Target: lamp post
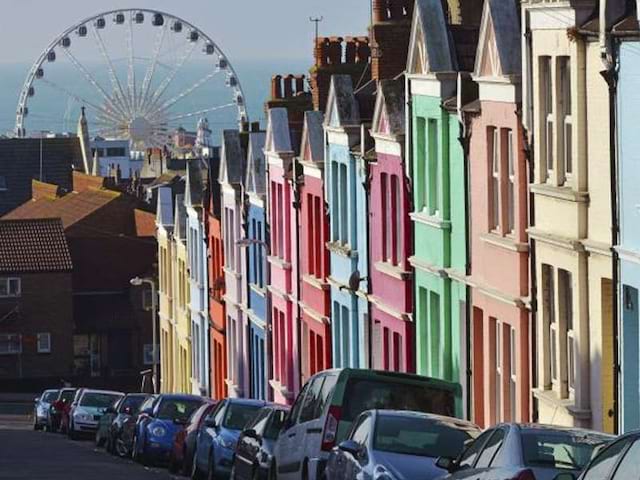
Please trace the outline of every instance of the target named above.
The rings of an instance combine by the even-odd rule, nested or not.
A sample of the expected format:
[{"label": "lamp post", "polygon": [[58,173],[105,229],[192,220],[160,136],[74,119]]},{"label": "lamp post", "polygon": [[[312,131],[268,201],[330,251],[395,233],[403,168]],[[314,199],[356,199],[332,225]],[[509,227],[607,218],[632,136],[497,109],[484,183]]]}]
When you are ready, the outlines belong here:
[{"label": "lamp post", "polygon": [[131,286],[142,286],[143,284],[147,284],[151,286],[152,296],[152,355],[153,359],[152,368],[152,375],[153,393],[158,393],[158,373],[157,362],[158,358],[157,345],[157,327],[156,323],[157,311],[157,305],[156,288],[155,283],[152,279],[136,277],[130,280]]}]

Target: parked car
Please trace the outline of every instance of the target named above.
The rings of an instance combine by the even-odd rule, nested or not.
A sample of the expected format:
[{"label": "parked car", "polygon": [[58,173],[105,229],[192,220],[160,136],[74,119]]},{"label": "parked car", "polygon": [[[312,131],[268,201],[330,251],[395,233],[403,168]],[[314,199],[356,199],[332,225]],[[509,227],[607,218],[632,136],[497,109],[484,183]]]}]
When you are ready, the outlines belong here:
[{"label": "parked car", "polygon": [[136,423],[132,456],[138,462],[144,464],[167,463],[173,446],[175,434],[185,426],[193,412],[202,405],[204,399],[198,396],[181,394],[161,394],[155,401],[152,409],[140,412],[145,416]]},{"label": "parked car", "polygon": [[34,430],[46,429],[49,424],[49,418],[51,411],[51,407],[53,403],[57,398],[59,390],[46,390],[38,397],[34,399],[33,426]]},{"label": "parked car", "polygon": [[472,423],[454,418],[409,411],[371,410],[361,414],[355,422],[349,436],[331,451],[325,473],[328,480],[354,480],[364,478],[392,478],[398,480],[410,480],[414,479],[431,480],[443,476],[447,471],[436,466],[436,461],[440,457],[456,458],[469,442],[480,435],[481,429]]},{"label": "parked car", "polygon": [[60,431],[62,418],[64,411],[69,409],[76,392],[76,388],[61,388],[56,399],[52,404],[50,410],[48,430],[54,432]]},{"label": "parked car", "polygon": [[500,424],[484,432],[455,460],[441,456],[436,465],[451,472],[443,479],[452,480],[487,478],[505,478],[523,480],[552,480],[562,472],[579,473],[588,463],[595,449],[601,445],[611,442],[614,437],[602,433],[576,428],[566,428],[533,424]]},{"label": "parked car", "polygon": [[[636,431],[622,436],[604,448],[600,449],[580,476],[580,480],[627,480],[640,478],[640,432]],[[555,477],[556,480],[575,480],[579,476],[574,472],[564,472]]]},{"label": "parked car", "polygon": [[214,409],[218,402],[211,401],[207,398],[204,403],[192,414],[185,428],[176,433],[169,461],[169,470],[173,473],[180,471],[186,476],[190,474],[195,446],[195,442],[198,431],[207,415]]},{"label": "parked car", "polygon": [[133,452],[133,444],[138,423],[143,423],[147,421],[158,396],[154,394],[149,396],[140,406],[137,412],[129,414],[123,413],[117,416],[112,425],[111,438],[113,453],[121,457],[131,457]]},{"label": "parked car", "polygon": [[75,390],[73,398],[70,404],[66,405],[61,414],[61,418],[59,432],[65,434],[69,434],[69,427],[74,409],[77,405],[79,399],[85,389],[86,388],[79,388]]},{"label": "parked car", "polygon": [[461,414],[461,390],[459,385],[418,375],[358,369],[333,369],[316,374],[305,384],[295,401],[275,446],[275,460],[278,480],[297,480],[301,478],[322,478],[330,451],[346,437],[356,419],[363,411],[377,409],[408,410],[457,417]]},{"label": "parked car", "polygon": [[232,480],[250,480],[275,478],[275,473],[272,468],[273,462],[273,448],[276,440],[284,423],[289,407],[277,405],[270,405],[262,408],[239,437],[233,462],[231,476]]},{"label": "parked car", "polygon": [[253,419],[259,410],[267,404],[263,400],[258,400],[234,398],[229,398],[220,402],[214,410],[205,419],[196,439],[196,445],[191,474],[192,478],[200,478],[205,475],[210,479],[214,478],[219,479],[226,478],[230,475],[233,457],[238,439],[242,431]]},{"label": "parked car", "polygon": [[[131,393],[126,395],[115,405],[113,409],[108,409],[107,412],[111,414],[112,418],[108,423],[105,436],[105,448],[110,453],[116,453],[116,443],[121,435],[124,422],[128,419],[135,418],[144,402],[152,396],[150,394],[140,393]],[[106,414],[101,421],[106,418]]]},{"label": "parked car", "polygon": [[95,434],[98,428],[98,424],[102,416],[108,408],[113,406],[124,394],[120,392],[101,390],[84,389],[79,397],[77,402],[70,412],[70,418],[68,430],[69,437],[73,440],[77,439],[82,434]]},{"label": "parked car", "polygon": [[101,447],[104,445],[108,451],[111,451],[111,446],[109,439],[111,427],[117,416],[121,413],[125,411],[131,412],[138,409],[142,403],[149,395],[144,394],[127,394],[119,399],[114,405],[107,408],[100,419],[96,433],[95,441],[97,447]]}]

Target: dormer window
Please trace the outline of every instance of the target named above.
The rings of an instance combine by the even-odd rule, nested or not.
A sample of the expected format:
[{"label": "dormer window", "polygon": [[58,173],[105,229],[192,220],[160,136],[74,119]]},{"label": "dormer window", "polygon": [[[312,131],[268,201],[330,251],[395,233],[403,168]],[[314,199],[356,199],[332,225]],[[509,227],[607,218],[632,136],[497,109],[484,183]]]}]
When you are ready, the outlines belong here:
[{"label": "dormer window", "polygon": [[17,277],[0,277],[0,297],[19,297],[21,294],[21,279]]}]

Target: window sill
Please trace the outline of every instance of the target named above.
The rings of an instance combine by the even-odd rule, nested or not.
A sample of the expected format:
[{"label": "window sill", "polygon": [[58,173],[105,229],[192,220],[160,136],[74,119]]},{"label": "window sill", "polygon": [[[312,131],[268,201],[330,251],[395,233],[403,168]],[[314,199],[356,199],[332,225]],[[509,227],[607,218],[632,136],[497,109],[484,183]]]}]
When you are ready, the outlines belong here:
[{"label": "window sill", "polygon": [[589,193],[585,191],[577,191],[568,186],[558,186],[546,183],[539,183],[535,184],[531,184],[529,188],[532,193],[539,195],[577,203],[589,203]]},{"label": "window sill", "polygon": [[223,270],[225,274],[236,278],[237,279],[241,278],[241,277],[240,273],[236,272],[236,271],[229,267],[224,267]]},{"label": "window sill", "polygon": [[266,295],[266,289],[260,287],[256,284],[249,284],[250,289],[257,294],[263,297],[267,296]]},{"label": "window sill", "polygon": [[488,233],[480,235],[480,239],[484,242],[491,245],[499,247],[504,249],[521,253],[525,253],[529,251],[529,247],[527,243],[516,242],[514,238],[507,236],[502,236],[498,234],[494,233]]},{"label": "window sill", "polygon": [[327,249],[332,253],[346,257],[353,258],[357,257],[357,252],[351,249],[351,247],[349,244],[345,244],[338,242],[327,242],[326,245]]},{"label": "window sill", "polygon": [[451,230],[451,222],[447,220],[443,220],[440,216],[430,215],[423,212],[412,212],[409,217],[415,222],[421,223],[429,226],[443,230]]},{"label": "window sill", "polygon": [[330,290],[330,285],[329,283],[318,278],[314,276],[305,274],[302,278],[304,282],[318,289],[325,290],[325,291]]},{"label": "window sill", "polygon": [[292,268],[291,263],[288,262],[278,257],[274,256],[268,256],[267,259],[268,263],[269,263],[278,267],[285,270],[289,270]]},{"label": "window sill", "polygon": [[591,419],[591,410],[577,407],[573,398],[560,399],[555,391],[551,390],[545,390],[538,388],[534,388],[532,391],[534,397],[547,404],[564,410],[573,417],[580,420],[587,420]]},{"label": "window sill", "polygon": [[272,379],[273,380],[269,380],[269,384],[274,390],[275,391],[279,393],[284,397],[288,399],[293,399],[293,392],[290,392],[285,385],[281,384],[280,381],[279,381]]},{"label": "window sill", "polygon": [[375,262],[374,266],[379,272],[394,278],[401,280],[406,280],[411,278],[412,273],[404,270],[398,266],[392,264],[387,262]]}]

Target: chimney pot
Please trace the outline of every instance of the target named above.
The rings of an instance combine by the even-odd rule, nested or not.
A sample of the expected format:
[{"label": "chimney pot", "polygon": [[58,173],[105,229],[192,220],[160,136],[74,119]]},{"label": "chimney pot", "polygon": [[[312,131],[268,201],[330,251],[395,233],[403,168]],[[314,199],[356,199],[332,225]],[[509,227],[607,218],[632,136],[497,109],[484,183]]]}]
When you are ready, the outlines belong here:
[{"label": "chimney pot", "polygon": [[342,63],[342,47],[343,37],[329,37],[329,63],[332,65],[338,65]]},{"label": "chimney pot", "polygon": [[345,63],[352,64],[356,63],[357,49],[357,40],[352,37],[346,37],[345,54]]},{"label": "chimney pot", "polygon": [[326,66],[328,63],[329,39],[325,37],[319,37],[316,41],[315,48],[315,52],[316,62],[318,66]]},{"label": "chimney pot", "polygon": [[373,20],[374,23],[381,22],[386,20],[388,15],[387,10],[387,0],[372,0]]},{"label": "chimney pot", "polygon": [[294,75],[290,74],[284,77],[284,97],[282,98],[291,98],[293,95],[293,89]]},{"label": "chimney pot", "polygon": [[283,78],[279,75],[276,75],[272,77],[272,82],[271,95],[272,99],[278,99],[282,98],[282,87],[281,78]]},{"label": "chimney pot", "polygon": [[368,37],[356,37],[357,45],[357,63],[367,63],[369,60],[371,54],[371,50],[369,45],[369,41]]},{"label": "chimney pot", "polygon": [[305,80],[305,76],[303,75],[298,75],[294,77],[295,81],[295,90],[297,95],[303,94],[305,91],[305,83],[304,85]]}]

